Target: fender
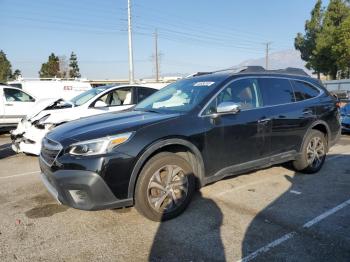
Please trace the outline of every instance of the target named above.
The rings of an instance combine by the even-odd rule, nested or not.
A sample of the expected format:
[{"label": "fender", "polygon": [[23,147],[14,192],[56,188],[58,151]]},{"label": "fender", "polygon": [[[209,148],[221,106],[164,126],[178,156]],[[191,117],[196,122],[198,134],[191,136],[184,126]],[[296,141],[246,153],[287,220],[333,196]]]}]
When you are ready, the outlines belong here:
[{"label": "fender", "polygon": [[194,154],[198,161],[197,174],[198,179],[201,187],[204,183],[204,164],[202,156],[200,152],[196,146],[190,142],[184,139],[176,138],[167,139],[155,142],[149,146],[145,152],[140,156],[135,165],[132,172],[130,179],[128,190],[128,198],[134,198],[134,191],[136,184],[137,179],[140,172],[147,159],[156,151],[166,146],[171,145],[181,145],[186,147]]},{"label": "fender", "polygon": [[300,152],[304,145],[305,141],[305,139],[307,135],[310,131],[312,129],[317,125],[321,124],[321,125],[325,126],[325,127],[327,131],[327,150],[328,152],[328,148],[330,144],[331,135],[330,137],[331,132],[329,127],[327,123],[325,121],[321,120],[317,120],[311,124],[307,130],[304,135],[303,140],[299,149],[299,153]]}]

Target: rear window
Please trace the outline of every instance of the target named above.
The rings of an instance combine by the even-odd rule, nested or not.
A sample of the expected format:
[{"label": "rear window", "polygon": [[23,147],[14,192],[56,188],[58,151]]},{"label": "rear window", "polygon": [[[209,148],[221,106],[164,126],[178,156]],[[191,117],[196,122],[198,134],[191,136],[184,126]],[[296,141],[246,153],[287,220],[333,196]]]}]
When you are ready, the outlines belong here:
[{"label": "rear window", "polygon": [[269,105],[276,105],[290,103],[295,101],[292,87],[290,81],[286,79],[270,78],[262,78],[258,81],[260,81],[260,86],[262,89],[264,105],[268,106]]},{"label": "rear window", "polygon": [[315,87],[310,84],[307,83],[302,81],[297,81],[293,80],[293,85],[296,101],[300,101],[308,99],[313,98],[319,95],[320,91]]}]

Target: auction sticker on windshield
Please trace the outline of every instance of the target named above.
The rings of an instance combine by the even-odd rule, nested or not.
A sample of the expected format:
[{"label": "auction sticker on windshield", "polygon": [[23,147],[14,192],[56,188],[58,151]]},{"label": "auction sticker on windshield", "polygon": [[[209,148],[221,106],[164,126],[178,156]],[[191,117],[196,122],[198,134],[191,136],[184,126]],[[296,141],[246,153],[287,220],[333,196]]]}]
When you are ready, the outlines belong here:
[{"label": "auction sticker on windshield", "polygon": [[194,83],[193,87],[194,86],[198,87],[201,86],[210,86],[216,83],[214,82],[206,81],[204,82],[198,82]]}]

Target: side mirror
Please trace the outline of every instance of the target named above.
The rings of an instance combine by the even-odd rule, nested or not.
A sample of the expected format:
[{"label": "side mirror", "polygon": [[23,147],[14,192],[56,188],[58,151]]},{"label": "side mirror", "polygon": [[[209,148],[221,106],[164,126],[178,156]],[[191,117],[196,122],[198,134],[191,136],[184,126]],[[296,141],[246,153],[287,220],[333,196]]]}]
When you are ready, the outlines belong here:
[{"label": "side mirror", "polygon": [[95,102],[94,107],[96,108],[100,108],[107,107],[107,104],[104,102],[100,100],[99,100]]},{"label": "side mirror", "polygon": [[231,102],[223,102],[218,105],[216,110],[217,112],[217,114],[234,114],[238,113],[241,109],[241,105],[239,103]]}]

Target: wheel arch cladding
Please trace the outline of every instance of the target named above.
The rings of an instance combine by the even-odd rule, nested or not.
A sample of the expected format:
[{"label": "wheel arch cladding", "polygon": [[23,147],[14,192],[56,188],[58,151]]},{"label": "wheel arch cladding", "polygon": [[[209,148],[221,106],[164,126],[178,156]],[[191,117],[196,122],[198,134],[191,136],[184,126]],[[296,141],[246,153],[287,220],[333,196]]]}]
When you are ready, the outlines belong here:
[{"label": "wheel arch cladding", "polygon": [[317,121],[315,121],[308,129],[304,136],[302,144],[299,151],[302,150],[303,147],[308,133],[311,131],[309,130],[317,130],[324,134],[326,139],[327,145],[327,152],[329,148],[328,148],[330,140],[330,129],[328,125],[325,121],[319,120]]},{"label": "wheel arch cladding", "polygon": [[130,179],[128,190],[128,198],[134,198],[134,192],[136,185],[137,180],[140,173],[142,169],[149,159],[158,153],[163,152],[170,152],[175,153],[181,156],[187,160],[193,169],[193,171],[199,186],[203,186],[204,180],[204,164],[202,156],[198,148],[194,144],[189,141],[185,139],[179,138],[171,138],[159,141],[158,141],[150,145],[142,154],[138,159],[133,169]]}]

